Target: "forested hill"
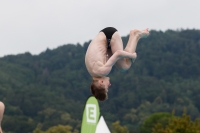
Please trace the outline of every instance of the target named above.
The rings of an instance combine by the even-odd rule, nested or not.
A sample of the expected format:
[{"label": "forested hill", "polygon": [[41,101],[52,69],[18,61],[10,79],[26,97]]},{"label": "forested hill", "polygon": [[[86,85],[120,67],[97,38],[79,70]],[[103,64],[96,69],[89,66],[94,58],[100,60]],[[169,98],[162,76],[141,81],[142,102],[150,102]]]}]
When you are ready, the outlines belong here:
[{"label": "forested hill", "polygon": [[[150,31],[150,36],[139,41],[137,49],[137,53],[138,57],[130,70],[124,73],[119,72],[115,66],[110,74],[112,86],[109,91],[109,99],[104,102],[100,102],[101,112],[108,124],[120,120],[122,124],[128,126],[130,130],[137,130],[140,124],[150,115],[155,112],[170,112],[174,109],[177,115],[181,115],[185,106],[189,115],[193,118],[200,117],[200,30],[184,30],[178,31],[168,30],[164,32],[160,31]],[[3,120],[2,127],[5,132],[20,133],[18,132],[28,133],[33,131],[37,125],[44,130],[59,124],[72,126],[76,129],[80,130],[80,124],[85,101],[90,95],[89,89],[91,78],[86,69],[84,61],[85,53],[90,42],[87,42],[82,45],[78,44],[76,45],[70,44],[64,45],[52,50],[48,49],[37,56],[27,53],[16,55],[11,55],[0,58],[0,99],[6,106],[5,115]],[[122,38],[125,45],[128,40],[128,36]]]}]

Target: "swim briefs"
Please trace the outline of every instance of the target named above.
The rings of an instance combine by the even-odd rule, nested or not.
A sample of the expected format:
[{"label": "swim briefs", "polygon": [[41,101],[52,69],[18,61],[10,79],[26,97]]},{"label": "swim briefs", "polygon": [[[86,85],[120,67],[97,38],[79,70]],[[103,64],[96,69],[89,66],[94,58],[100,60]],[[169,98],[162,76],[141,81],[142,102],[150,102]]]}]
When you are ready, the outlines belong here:
[{"label": "swim briefs", "polygon": [[112,35],[118,30],[112,27],[109,27],[105,28],[99,32],[103,32],[106,36],[108,47],[106,48],[111,49],[110,43],[112,36]]}]

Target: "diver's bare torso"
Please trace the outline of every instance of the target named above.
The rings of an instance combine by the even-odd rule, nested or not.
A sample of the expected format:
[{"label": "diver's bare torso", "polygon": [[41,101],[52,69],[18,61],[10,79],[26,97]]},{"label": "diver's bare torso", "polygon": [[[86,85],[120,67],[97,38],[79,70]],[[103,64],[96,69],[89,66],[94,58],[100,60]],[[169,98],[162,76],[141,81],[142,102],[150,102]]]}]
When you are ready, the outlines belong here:
[{"label": "diver's bare torso", "polygon": [[99,70],[98,69],[97,67],[101,67],[105,64],[108,59],[107,52],[107,43],[105,34],[103,32],[99,32],[97,36],[93,39],[88,47],[85,57],[85,61],[86,67],[90,75],[93,77],[105,76],[109,73],[109,69],[107,73],[101,74],[95,71],[95,70]]},{"label": "diver's bare torso", "polygon": [[142,31],[138,30],[131,30],[130,33],[129,39],[125,49],[123,49],[123,43],[120,36],[117,31],[114,30],[114,32],[111,37],[112,37],[110,44],[111,50],[109,47],[108,49],[107,37],[108,33],[103,31],[104,32],[99,32],[98,34],[92,41],[88,47],[85,57],[85,61],[86,67],[89,73],[93,78],[96,77],[103,77],[107,76],[110,72],[114,64],[115,65],[124,72],[125,71],[129,69],[133,61],[136,59],[137,55],[135,52],[138,40],[141,38],[148,36],[149,34],[148,28]]}]

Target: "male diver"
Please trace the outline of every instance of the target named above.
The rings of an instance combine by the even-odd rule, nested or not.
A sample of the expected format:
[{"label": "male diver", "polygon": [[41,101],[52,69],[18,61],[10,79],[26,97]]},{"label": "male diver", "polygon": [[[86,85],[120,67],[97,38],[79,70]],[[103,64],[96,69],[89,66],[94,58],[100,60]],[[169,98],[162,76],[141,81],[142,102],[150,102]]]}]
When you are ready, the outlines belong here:
[{"label": "male diver", "polygon": [[90,90],[93,95],[100,101],[105,101],[108,97],[107,93],[109,86],[111,86],[110,82],[110,78],[106,76],[110,73],[110,72],[114,64],[120,71],[125,71],[129,69],[136,58],[137,57],[136,50],[137,44],[139,40],[139,39],[147,37],[149,34],[148,28],[144,30],[131,30],[129,36],[129,40],[124,50],[123,45],[123,43],[121,37],[119,33],[115,28],[111,27],[107,27],[99,32],[96,37],[92,40],[88,47],[85,57],[85,61],[86,67],[89,73],[92,77],[92,81]]}]

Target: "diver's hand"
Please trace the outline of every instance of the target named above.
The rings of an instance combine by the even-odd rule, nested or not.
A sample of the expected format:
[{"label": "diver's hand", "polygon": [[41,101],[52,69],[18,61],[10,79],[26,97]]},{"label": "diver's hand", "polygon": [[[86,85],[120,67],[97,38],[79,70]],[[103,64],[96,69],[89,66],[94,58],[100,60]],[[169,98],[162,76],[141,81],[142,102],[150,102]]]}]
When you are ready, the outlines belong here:
[{"label": "diver's hand", "polygon": [[133,53],[133,58],[131,58],[132,62],[133,63],[134,63],[137,57],[137,53]]}]

